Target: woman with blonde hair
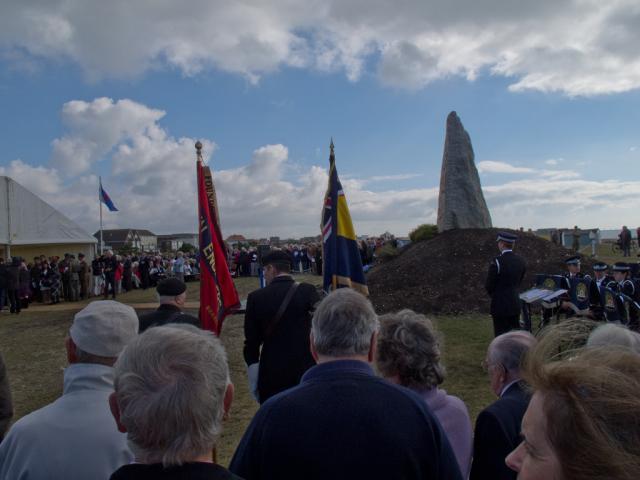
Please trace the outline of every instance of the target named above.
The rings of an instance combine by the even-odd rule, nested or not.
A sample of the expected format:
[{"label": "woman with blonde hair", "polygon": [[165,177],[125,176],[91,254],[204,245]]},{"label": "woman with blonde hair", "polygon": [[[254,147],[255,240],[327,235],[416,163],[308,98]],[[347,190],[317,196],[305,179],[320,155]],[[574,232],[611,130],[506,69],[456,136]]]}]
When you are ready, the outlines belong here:
[{"label": "woman with blonde hair", "polygon": [[376,354],[376,367],[383,377],[392,382],[414,390],[424,399],[443,427],[454,452],[464,479],[468,478],[471,460],[472,442],[472,428],[467,406],[457,397],[449,395],[437,387],[444,381],[445,370],[441,363],[441,354],[438,335],[429,319],[410,310],[403,310],[397,313],[380,316],[380,328],[378,335]]},{"label": "woman with blonde hair", "polygon": [[[531,352],[526,365],[524,376],[534,393],[522,423],[522,442],[506,459],[507,465],[518,473],[518,478],[524,480],[585,480],[608,479],[631,480],[640,478],[640,356],[628,348],[614,345],[576,348],[576,338],[562,338],[568,330],[551,328]],[[561,347],[571,345],[570,349]]]}]

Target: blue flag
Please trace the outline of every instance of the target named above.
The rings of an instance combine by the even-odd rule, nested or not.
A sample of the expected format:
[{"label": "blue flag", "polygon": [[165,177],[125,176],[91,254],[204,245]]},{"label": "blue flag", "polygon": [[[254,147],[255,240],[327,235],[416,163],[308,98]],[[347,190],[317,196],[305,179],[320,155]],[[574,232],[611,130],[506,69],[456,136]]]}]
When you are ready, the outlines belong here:
[{"label": "blue flag", "polygon": [[361,260],[357,239],[342,186],[339,180],[336,168],[333,142],[331,141],[330,166],[328,186],[324,201],[321,226],[323,246],[323,288],[327,292],[344,287],[350,287],[368,296],[368,290]]},{"label": "blue flag", "polygon": [[118,211],[118,210],[114,204],[110,197],[107,193],[103,188],[100,179],[99,194],[99,198],[102,203],[106,205],[110,212],[111,211]]}]

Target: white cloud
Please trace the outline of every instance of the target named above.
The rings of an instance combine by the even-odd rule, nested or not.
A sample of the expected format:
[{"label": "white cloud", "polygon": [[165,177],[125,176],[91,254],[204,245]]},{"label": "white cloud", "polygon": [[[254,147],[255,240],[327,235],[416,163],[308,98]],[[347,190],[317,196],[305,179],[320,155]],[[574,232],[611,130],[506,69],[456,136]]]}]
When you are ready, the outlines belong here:
[{"label": "white cloud", "polygon": [[140,143],[145,138],[162,137],[163,133],[155,124],[165,115],[164,111],[149,108],[139,103],[126,99],[115,102],[109,98],[102,97],[89,102],[76,100],[66,103],[62,110],[62,121],[69,131],[65,136],[52,140],[52,165],[71,175],[77,175],[90,169],[93,164],[101,159],[117,145],[126,146],[125,142]]},{"label": "white cloud", "polygon": [[550,159],[548,159],[543,162],[547,165],[552,166],[556,166],[563,161],[565,160],[561,158],[556,159],[554,158]]},{"label": "white cloud", "polygon": [[495,161],[482,161],[477,164],[478,170],[481,173],[496,173],[517,174],[532,173],[536,170],[526,167],[517,167],[505,162]]},{"label": "white cloud", "polygon": [[184,2],[126,1],[56,0],[40,2],[4,1],[0,24],[0,43],[5,59],[33,68],[31,60],[71,61],[79,64],[90,79],[135,77],[155,68],[176,68],[186,75],[197,75],[213,68],[242,75],[254,84],[262,76],[283,67],[309,68],[327,72],[343,72],[351,81],[358,81],[371,62],[383,83],[403,88],[419,89],[435,80],[458,76],[472,81],[480,75],[500,75],[512,79],[512,91],[535,90],[585,96],[628,91],[640,87],[640,3],[635,0],[604,2],[597,0],[542,0],[533,2],[454,0],[402,0],[396,3],[382,0],[272,0],[239,2],[192,0]]},{"label": "white cloud", "polygon": [[8,167],[0,166],[0,175],[2,175],[10,177],[37,195],[44,196],[60,192],[61,188],[61,180],[56,170],[47,168],[42,166],[32,166],[23,162],[22,160],[17,159],[10,162]]}]

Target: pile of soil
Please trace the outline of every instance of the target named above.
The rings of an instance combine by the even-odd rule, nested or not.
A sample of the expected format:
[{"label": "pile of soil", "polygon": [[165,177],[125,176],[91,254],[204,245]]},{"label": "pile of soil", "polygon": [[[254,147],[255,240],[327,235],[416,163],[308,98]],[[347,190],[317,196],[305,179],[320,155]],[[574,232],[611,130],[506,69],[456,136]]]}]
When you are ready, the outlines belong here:
[{"label": "pile of soil", "polygon": [[[376,266],[367,275],[370,298],[379,314],[408,308],[421,313],[447,314],[458,313],[489,312],[490,300],[484,286],[490,262],[499,254],[496,241],[498,231],[509,231],[519,236],[514,251],[526,259],[527,271],[521,286],[521,292],[535,285],[535,275],[539,273],[560,274],[566,271],[564,259],[572,255],[571,251],[532,233],[493,228],[489,229],[463,229],[446,231],[429,240],[410,245],[403,249],[398,257]],[[582,271],[591,273],[592,259],[582,258]]]}]

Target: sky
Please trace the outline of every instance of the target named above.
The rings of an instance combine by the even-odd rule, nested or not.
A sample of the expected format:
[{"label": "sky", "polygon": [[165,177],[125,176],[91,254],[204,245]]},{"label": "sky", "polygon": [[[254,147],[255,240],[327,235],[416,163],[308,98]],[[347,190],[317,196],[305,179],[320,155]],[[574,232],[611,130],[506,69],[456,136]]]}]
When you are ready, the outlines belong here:
[{"label": "sky", "polygon": [[640,220],[640,2],[636,0],[541,0],[534,2],[515,0],[273,0],[160,2],[153,0],[3,0],[0,6],[0,172],[25,186],[92,233],[99,227],[98,177],[120,211],[104,213],[104,228],[146,228],[158,233],[196,232],[195,141],[202,141],[205,160],[213,169],[224,235],[241,234],[251,238],[319,235],[320,213],[326,184],[330,139],[334,139],[337,166],[358,235],[375,235],[387,231],[403,236],[419,224],[436,222],[438,190],[447,114],[456,110],[471,137],[480,178],[494,226],[517,228],[638,226]]}]

